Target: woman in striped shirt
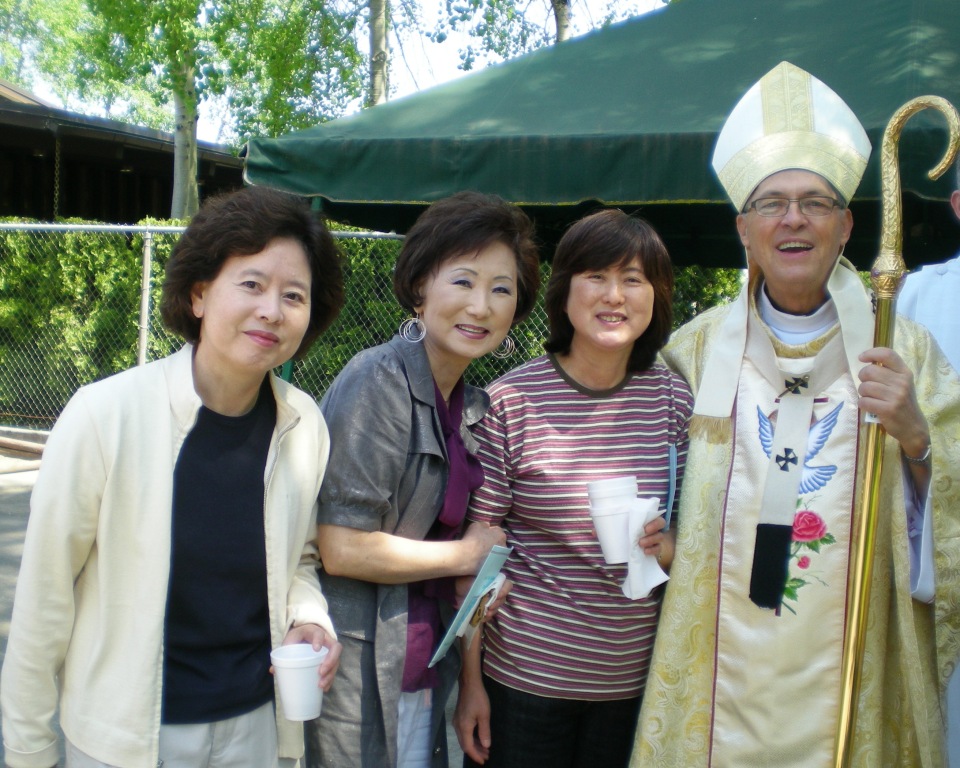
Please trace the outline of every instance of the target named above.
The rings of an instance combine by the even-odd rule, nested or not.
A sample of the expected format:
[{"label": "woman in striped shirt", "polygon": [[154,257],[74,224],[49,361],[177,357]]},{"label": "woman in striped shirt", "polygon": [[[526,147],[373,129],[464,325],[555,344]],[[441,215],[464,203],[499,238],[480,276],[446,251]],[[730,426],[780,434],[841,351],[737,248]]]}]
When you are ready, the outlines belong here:
[{"label": "woman in striped shirt", "polygon": [[[656,632],[661,590],[631,601],[621,589],[628,566],[605,562],[589,513],[587,483],[599,479],[636,474],[640,497],[659,497],[662,509],[683,474],[692,397],[686,382],[655,359],[671,333],[673,270],[664,244],[648,223],[613,209],[586,217],[570,228],[558,245],[545,301],[551,329],[545,355],[525,363],[490,385],[491,408],[475,429],[486,481],[472,496],[468,518],[477,523],[503,526],[513,552],[503,569],[514,584],[506,604],[485,628],[482,667],[478,643],[465,661],[455,723],[467,766],[609,768],[627,765]],[[668,568],[673,556],[673,532],[664,532],[662,516],[647,525],[638,545]]]}]

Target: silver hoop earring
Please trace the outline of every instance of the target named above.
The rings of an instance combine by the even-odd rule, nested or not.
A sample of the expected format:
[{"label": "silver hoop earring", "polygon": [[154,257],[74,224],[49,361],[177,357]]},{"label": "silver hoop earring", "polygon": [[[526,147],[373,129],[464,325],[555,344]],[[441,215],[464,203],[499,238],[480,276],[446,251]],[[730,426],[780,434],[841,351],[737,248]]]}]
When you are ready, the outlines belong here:
[{"label": "silver hoop earring", "polygon": [[405,341],[411,343],[417,343],[423,340],[426,334],[425,326],[420,318],[419,314],[415,314],[414,316],[405,320],[400,324],[399,331],[400,337]]},{"label": "silver hoop earring", "polygon": [[498,347],[490,353],[497,359],[505,359],[510,357],[515,352],[516,348],[515,342],[511,336],[507,335]]}]

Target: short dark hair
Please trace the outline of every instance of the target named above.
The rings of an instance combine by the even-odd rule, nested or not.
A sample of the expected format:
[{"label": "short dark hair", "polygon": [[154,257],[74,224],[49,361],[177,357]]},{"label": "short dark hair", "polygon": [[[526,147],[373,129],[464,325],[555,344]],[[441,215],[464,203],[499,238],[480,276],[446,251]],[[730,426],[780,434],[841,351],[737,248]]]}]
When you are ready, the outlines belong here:
[{"label": "short dark hair", "polygon": [[170,330],[192,343],[199,342],[201,322],[193,313],[191,293],[197,284],[214,280],[229,257],[254,255],[263,251],[271,241],[280,238],[293,238],[304,248],[311,274],[310,321],[295,357],[302,357],[319,335],[333,323],[345,302],[340,249],[324,224],[302,199],[273,189],[253,186],[210,198],[203,205],[174,247],[166,267],[160,310],[163,321]]},{"label": "short dark hair", "polygon": [[424,301],[421,292],[426,279],[437,272],[441,265],[454,258],[475,253],[496,242],[504,243],[515,255],[518,275],[517,302],[513,323],[518,323],[527,317],[535,305],[540,281],[538,248],[533,238],[533,224],[521,209],[497,196],[468,191],[461,192],[433,203],[419,217],[406,236],[394,270],[393,287],[396,299],[410,313]]},{"label": "short dark hair", "polygon": [[558,243],[545,296],[545,307],[549,322],[549,336],[544,346],[547,351],[557,354],[568,354],[575,333],[566,311],[572,277],[584,272],[618,266],[623,267],[638,259],[646,280],[651,283],[654,291],[654,303],[650,325],[635,342],[626,369],[632,372],[644,371],[652,365],[659,350],[666,344],[672,329],[672,294],[674,282],[673,268],[665,245],[651,225],[640,217],[628,215],[618,209],[608,209],[587,216],[572,224]]}]

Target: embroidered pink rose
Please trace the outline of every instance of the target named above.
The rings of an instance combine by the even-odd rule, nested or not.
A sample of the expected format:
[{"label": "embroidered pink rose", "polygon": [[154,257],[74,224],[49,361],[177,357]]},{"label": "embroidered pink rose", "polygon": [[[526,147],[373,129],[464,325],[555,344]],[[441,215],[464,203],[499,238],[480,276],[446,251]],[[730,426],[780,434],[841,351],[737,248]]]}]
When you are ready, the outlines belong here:
[{"label": "embroidered pink rose", "polygon": [[[836,544],[836,537],[828,532],[826,523],[819,514],[808,508],[799,510],[795,515],[792,533],[791,558],[797,568],[787,582],[784,592],[784,600],[782,607],[795,614],[796,612],[790,603],[799,603],[799,590],[812,583],[818,583],[825,587],[829,585],[817,574],[823,570],[818,568],[813,554],[820,554],[823,547]],[[804,502],[809,507],[813,499]]]},{"label": "embroidered pink rose", "polygon": [[801,510],[796,513],[793,525],[792,539],[796,542],[805,542],[818,541],[827,535],[827,526],[823,519],[815,512],[808,510]]}]

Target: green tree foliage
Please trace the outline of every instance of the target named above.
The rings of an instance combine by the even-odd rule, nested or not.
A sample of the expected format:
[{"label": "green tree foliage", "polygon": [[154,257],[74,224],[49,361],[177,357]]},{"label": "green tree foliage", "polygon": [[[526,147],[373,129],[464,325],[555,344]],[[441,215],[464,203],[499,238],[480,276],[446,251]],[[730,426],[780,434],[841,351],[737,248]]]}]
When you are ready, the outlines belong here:
[{"label": "green tree foliage", "polygon": [[744,274],[743,270],[727,268],[706,268],[698,266],[692,266],[675,270],[675,280],[673,314],[674,328],[679,327],[703,311],[711,307],[732,301],[739,294]]},{"label": "green tree foliage", "polygon": [[23,84],[27,75],[27,62],[22,53],[39,34],[38,21],[30,12],[33,0],[0,0],[0,19],[5,19],[5,22],[0,22],[0,78]]},{"label": "green tree foliage", "polygon": [[339,116],[362,91],[364,61],[353,35],[359,14],[352,0],[255,0],[153,0],[144,3],[125,0],[0,0],[0,36],[0,74],[29,87],[33,71],[48,78],[58,96],[70,107],[99,112],[120,120],[176,132],[173,217],[190,216],[196,209],[196,123],[200,102],[218,98],[230,115],[234,136],[274,135]]},{"label": "green tree foliage", "polygon": [[208,8],[211,39],[217,52],[204,67],[202,81],[212,93],[224,98],[233,117],[233,130],[242,140],[249,136],[276,136],[286,132],[309,127],[344,114],[349,104],[359,98],[363,92],[366,61],[357,46],[355,34],[360,14],[355,4],[348,1],[338,3],[325,0],[220,0]]},{"label": "green tree foliage", "polygon": [[296,367],[296,380],[299,385],[319,396],[348,361],[360,350],[380,344],[391,338],[404,318],[404,313],[394,297],[392,289],[393,267],[400,249],[400,241],[387,239],[342,239],[338,241],[345,254],[344,277],[346,292],[346,304],[334,324]]},{"label": "green tree foliage", "polygon": [[[0,0],[0,11],[9,4],[12,13],[0,13],[0,75],[28,88],[33,87],[36,77],[42,77],[68,109],[92,113],[164,130],[173,130],[173,116],[163,80],[163,69],[134,56],[129,42],[106,25],[94,6],[84,0]],[[135,16],[146,4],[130,4]]]},{"label": "green tree foliage", "polygon": [[42,238],[20,231],[2,233],[0,240],[0,368],[4,369],[0,385],[0,409],[5,413],[30,414],[40,419],[52,417],[51,404],[61,407],[79,386],[136,363],[137,316],[129,311],[139,303],[140,257],[124,238],[105,238],[87,233],[70,233]]}]

